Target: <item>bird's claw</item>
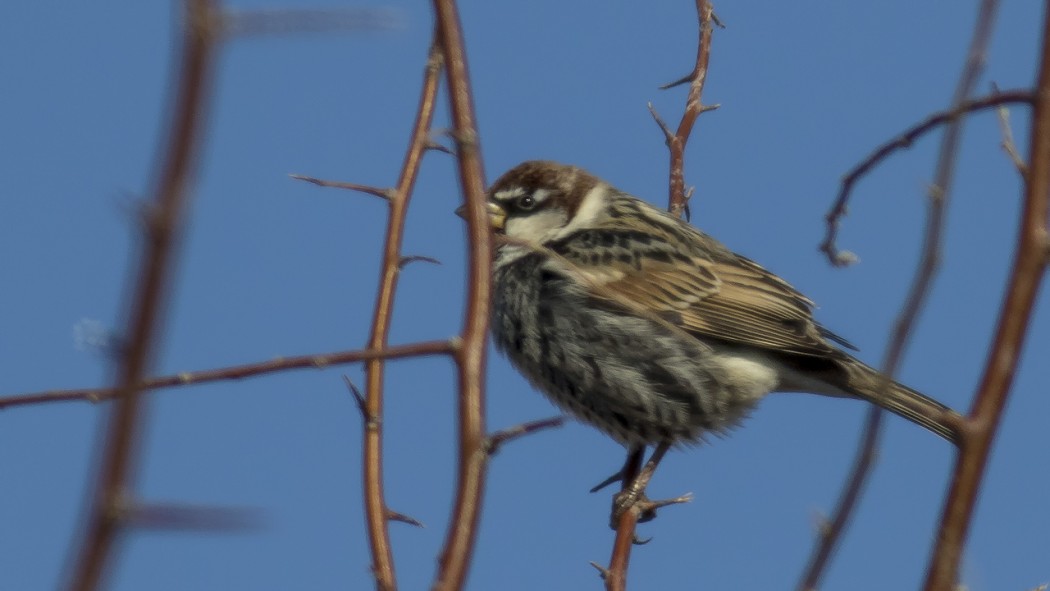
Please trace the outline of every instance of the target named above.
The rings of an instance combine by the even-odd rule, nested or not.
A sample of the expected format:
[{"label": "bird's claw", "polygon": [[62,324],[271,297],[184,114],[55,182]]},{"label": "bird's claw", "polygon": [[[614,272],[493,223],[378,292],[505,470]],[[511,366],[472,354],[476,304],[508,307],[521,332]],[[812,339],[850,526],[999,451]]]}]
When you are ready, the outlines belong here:
[{"label": "bird's claw", "polygon": [[[641,491],[637,491],[630,487],[614,495],[610,525],[612,529],[616,530],[623,515],[632,508],[638,512],[637,523],[644,523],[655,519],[658,509],[671,505],[686,503],[692,501],[692,492],[677,497],[652,501]],[[648,543],[648,540],[642,541],[635,539],[634,544]]]}]

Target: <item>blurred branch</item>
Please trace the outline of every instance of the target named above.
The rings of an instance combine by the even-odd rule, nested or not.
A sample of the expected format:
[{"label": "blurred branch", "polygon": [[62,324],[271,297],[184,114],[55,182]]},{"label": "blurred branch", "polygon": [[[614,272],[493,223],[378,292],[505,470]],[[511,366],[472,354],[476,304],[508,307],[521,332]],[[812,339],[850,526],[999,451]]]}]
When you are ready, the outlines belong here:
[{"label": "blurred branch", "polygon": [[405,18],[397,11],[386,9],[278,9],[228,10],[223,16],[224,33],[229,37],[237,37],[288,34],[394,30],[403,26]]},{"label": "blurred branch", "polygon": [[[427,148],[442,64],[442,57],[435,39],[430,48],[424,74],[419,104],[413,129],[397,185],[388,198],[390,204],[379,284],[369,343],[370,350],[386,349],[398,279],[403,262],[401,251],[407,210],[423,157]],[[397,588],[388,527],[389,521],[395,513],[388,511],[383,491],[382,459],[384,359],[375,357],[366,363],[366,393],[362,408],[370,427],[364,430],[363,461],[363,479],[366,519],[373,562],[372,569],[378,590],[392,590]],[[402,516],[403,521],[417,524],[420,522]]]},{"label": "blurred branch", "polygon": [[220,34],[218,12],[210,0],[185,0],[186,22],[182,32],[181,64],[174,87],[176,91],[171,125],[160,149],[161,157],[153,201],[148,207],[144,221],[144,245],[130,301],[127,335],[118,372],[117,399],[106,425],[95,492],[88,508],[86,522],[68,584],[71,589],[90,590],[100,586],[118,536],[126,524],[126,514],[118,509],[133,501],[131,482],[137,458],[137,444],[146,408],[141,393],[143,375],[148,371],[158,337],[181,229],[188,185],[193,176],[204,126],[215,43]]},{"label": "blurred branch", "polygon": [[980,384],[964,430],[948,496],[943,512],[925,586],[925,591],[946,591],[955,587],[960,562],[991,447],[997,433],[1023,347],[1026,334],[1050,252],[1050,122],[1050,1],[1044,7],[1044,18],[1035,101],[1031,123],[1028,165],[1029,172],[1025,180],[1024,203],[1019,222],[1018,245],[995,335]]},{"label": "blurred branch", "polygon": [[[206,370],[193,371],[146,379],[137,386],[141,390],[152,390],[227,380],[239,380],[294,369],[322,369],[334,366],[380,358],[389,359],[435,355],[453,355],[459,347],[459,339],[427,341],[389,347],[379,350],[367,349],[305,355]],[[0,398],[0,410],[16,406],[77,400],[95,402],[116,398],[122,391],[120,387],[112,388],[57,390],[10,396]]]},{"label": "blurred branch", "polygon": [[699,115],[706,111],[716,109],[719,105],[705,106],[701,103],[702,94],[707,75],[714,22],[722,26],[714,15],[712,6],[709,0],[696,0],[699,28],[699,35],[697,55],[693,71],[678,81],[662,86],[661,89],[666,89],[689,82],[690,86],[687,96],[685,109],[676,132],[672,135],[667,125],[659,117],[650,103],[649,107],[651,113],[665,135],[665,141],[670,153],[669,191],[669,211],[676,216],[687,215],[688,203],[684,181],[684,153],[694,125]]},{"label": "blurred branch", "polygon": [[261,528],[263,522],[261,510],[236,507],[222,507],[191,505],[180,503],[154,503],[142,503],[122,509],[122,519],[127,523],[143,529],[152,529],[227,532],[242,531]]},{"label": "blurred branch", "polygon": [[[942,123],[946,124],[935,169],[935,180],[928,193],[929,200],[926,225],[920,257],[909,292],[896,321],[881,368],[884,377],[883,388],[888,388],[896,374],[916,321],[925,304],[942,256],[942,237],[965,114],[973,110],[974,101],[969,99],[983,69],[998,6],[998,0],[981,0],[966,59],[947,115],[930,117],[925,123],[931,128]],[[869,410],[869,415],[852,470],[845,484],[840,503],[828,529],[819,537],[808,568],[798,588],[808,590],[817,588],[866,484],[881,437],[882,409],[874,407]],[[828,218],[829,235],[825,241],[826,251],[833,264],[844,261],[833,245],[833,232],[839,216],[834,213],[845,207],[845,196],[855,177],[852,173],[843,181],[843,192]],[[877,155],[884,150],[886,154],[897,148],[883,148],[874,154],[869,168],[883,157]],[[913,138],[906,133],[898,139],[897,145],[907,145]],[[925,132],[920,129],[915,136]],[[863,165],[854,170],[864,170]]]},{"label": "blurred branch", "polygon": [[433,0],[438,36],[445,62],[454,141],[461,188],[464,196],[469,250],[467,280],[468,291],[461,348],[457,354],[459,388],[458,407],[458,465],[453,508],[433,588],[444,591],[463,589],[476,540],[488,454],[484,453],[485,435],[484,406],[484,369],[490,308],[492,243],[491,231],[485,211],[485,184],[463,35],[455,0]]},{"label": "blurred branch", "polygon": [[846,251],[839,250],[836,244],[840,222],[847,213],[849,201],[854,185],[864,176],[889,156],[900,150],[908,148],[919,138],[943,125],[957,121],[962,115],[999,107],[1006,104],[1022,103],[1031,104],[1036,99],[1032,89],[1016,89],[1004,91],[997,91],[985,97],[964,101],[945,111],[934,113],[878,147],[867,157],[851,169],[842,179],[839,192],[832,206],[826,215],[826,236],[818,248],[827,256],[830,263],[836,266],[844,266],[854,262],[855,257]]},{"label": "blurred branch", "polygon": [[819,527],[816,541],[806,568],[796,589],[800,591],[817,591],[820,580],[837,546],[840,536],[844,533],[876,459],[884,414],[879,406],[871,405],[868,412],[864,428],[851,471],[844,485],[837,504],[831,518]]}]

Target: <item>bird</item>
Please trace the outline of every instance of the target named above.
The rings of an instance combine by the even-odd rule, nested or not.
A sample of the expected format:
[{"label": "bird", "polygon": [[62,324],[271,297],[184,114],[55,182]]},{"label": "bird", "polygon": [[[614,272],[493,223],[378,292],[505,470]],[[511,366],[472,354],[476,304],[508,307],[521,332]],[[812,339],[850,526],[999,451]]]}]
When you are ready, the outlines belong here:
[{"label": "bird", "polygon": [[764,397],[773,392],[803,392],[868,401],[955,443],[959,416],[950,407],[892,380],[848,353],[855,347],[819,324],[813,317],[814,303],[786,281],[679,218],[621,190],[581,168],[550,161],[525,161],[500,176],[487,191],[486,214],[497,242],[494,258],[491,327],[494,344],[510,363],[557,406],[633,450],[655,445],[658,450],[700,443],[710,435],[723,435],[740,424]]}]

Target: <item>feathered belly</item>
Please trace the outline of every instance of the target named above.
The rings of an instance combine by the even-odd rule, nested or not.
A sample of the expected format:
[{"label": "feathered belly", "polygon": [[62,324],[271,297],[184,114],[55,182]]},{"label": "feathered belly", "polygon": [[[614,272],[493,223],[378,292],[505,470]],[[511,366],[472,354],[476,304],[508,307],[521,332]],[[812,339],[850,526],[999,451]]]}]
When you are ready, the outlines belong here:
[{"label": "feathered belly", "polygon": [[529,381],[562,408],[625,444],[690,443],[698,441],[706,432],[722,433],[739,422],[759,398],[775,386],[776,374],[764,373],[759,362],[724,354],[713,346],[653,320],[621,311],[594,307],[567,289],[565,281],[539,272],[530,275],[518,268],[517,273],[497,275],[492,327],[496,345]]}]

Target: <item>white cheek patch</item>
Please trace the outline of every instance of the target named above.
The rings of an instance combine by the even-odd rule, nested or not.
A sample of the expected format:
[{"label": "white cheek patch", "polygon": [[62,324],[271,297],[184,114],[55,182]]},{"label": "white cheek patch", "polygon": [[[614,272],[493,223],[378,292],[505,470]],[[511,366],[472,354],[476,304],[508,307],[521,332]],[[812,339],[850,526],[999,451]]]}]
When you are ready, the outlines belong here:
[{"label": "white cheek patch", "polygon": [[505,234],[509,237],[532,242],[542,243],[566,224],[567,220],[564,211],[557,209],[539,211],[530,215],[520,216],[512,216],[507,219],[505,227]]},{"label": "white cheek patch", "polygon": [[607,212],[607,206],[608,186],[600,182],[584,196],[576,213],[571,222],[566,225],[554,236],[556,240],[580,229],[591,227],[597,221]]}]

